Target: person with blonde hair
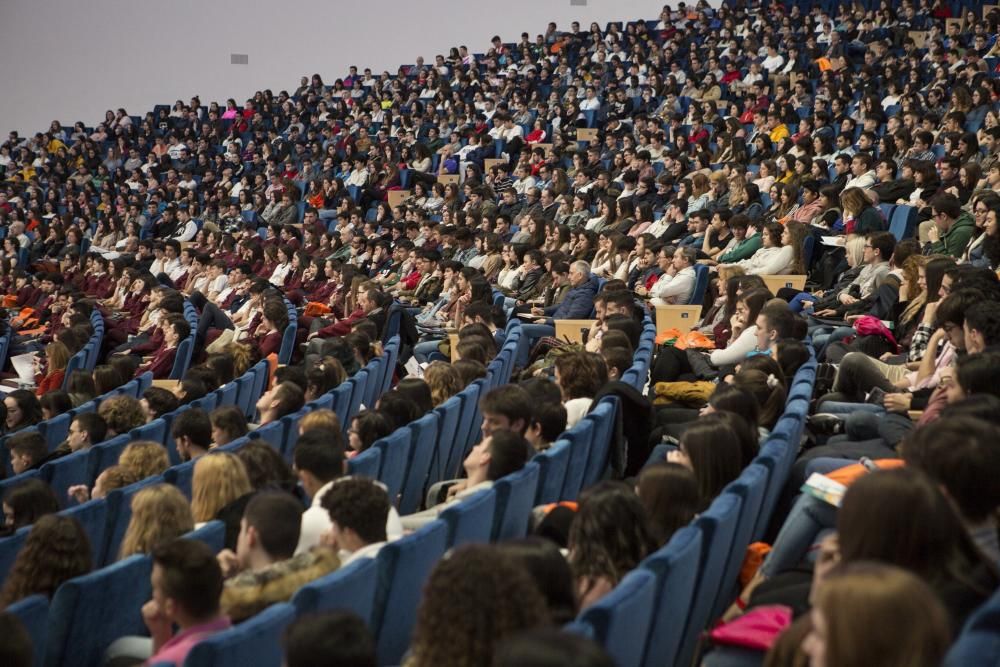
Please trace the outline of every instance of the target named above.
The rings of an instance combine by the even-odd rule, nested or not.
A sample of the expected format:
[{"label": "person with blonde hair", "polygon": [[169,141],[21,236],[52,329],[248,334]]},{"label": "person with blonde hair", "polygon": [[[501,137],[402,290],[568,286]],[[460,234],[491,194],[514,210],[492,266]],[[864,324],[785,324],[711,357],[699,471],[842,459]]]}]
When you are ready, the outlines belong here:
[{"label": "person with blonde hair", "polygon": [[68,362],[71,355],[69,350],[63,342],[55,341],[45,347],[46,368],[44,373],[38,372],[35,377],[36,389],[36,395],[41,397],[50,392],[57,390],[62,387]]},{"label": "person with blonde hair", "polygon": [[430,389],[432,402],[436,408],[448,399],[462,390],[462,381],[457,371],[449,364],[439,361],[434,361],[424,371],[424,379]]},{"label": "person with blonde hair", "polygon": [[226,452],[212,452],[198,458],[194,468],[192,487],[191,511],[197,528],[214,519],[224,507],[251,493],[252,489],[244,463],[236,455]]},{"label": "person with blonde hair", "polygon": [[135,441],[127,445],[120,455],[118,464],[136,481],[162,473],[170,466],[169,459],[166,449],[160,443],[153,441]]},{"label": "person with blonde hair", "polygon": [[136,493],[131,502],[131,517],[118,554],[120,560],[132,555],[149,553],[157,546],[171,541],[194,529],[194,522],[188,501],[175,486],[167,484],[157,484],[143,489]]},{"label": "person with blonde hair", "polygon": [[814,593],[814,605],[810,614],[811,628],[800,648],[809,657],[811,667],[866,667],[873,664],[882,667],[936,667],[940,664],[951,641],[948,615],[934,591],[918,577],[901,568],[879,563],[862,561],[845,565],[833,570],[820,582]]}]

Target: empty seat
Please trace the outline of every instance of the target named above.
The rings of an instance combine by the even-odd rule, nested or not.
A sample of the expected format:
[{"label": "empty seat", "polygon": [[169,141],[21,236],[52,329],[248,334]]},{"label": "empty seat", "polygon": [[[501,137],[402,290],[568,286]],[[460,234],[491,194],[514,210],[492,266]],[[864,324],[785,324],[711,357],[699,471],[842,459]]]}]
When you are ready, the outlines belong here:
[{"label": "empty seat", "polygon": [[436,519],[413,533],[385,545],[377,555],[379,575],[371,627],[375,629],[379,665],[399,665],[409,643],[413,626],[424,583],[436,562],[444,555],[448,531],[445,523]]},{"label": "empty seat", "polygon": [[305,585],[297,591],[291,601],[299,614],[323,612],[338,609],[348,609],[369,623],[372,615],[377,582],[378,564],[374,558],[359,558],[345,566]]},{"label": "empty seat", "polygon": [[646,640],[652,620],[656,595],[656,576],[648,570],[636,569],[626,575],[611,592],[589,607],[581,615],[581,620],[594,628],[594,639],[603,646],[618,667],[641,667]]},{"label": "empty seat", "polygon": [[245,667],[249,665],[264,667],[277,667],[283,663],[282,639],[286,628],[294,619],[296,614],[295,607],[288,603],[280,603],[271,606],[253,617],[227,630],[214,634],[198,643],[190,652],[184,663],[184,667]]},{"label": "empty seat", "polygon": [[139,610],[151,597],[151,559],[145,555],[135,555],[107,567],[70,580],[60,586],[52,600],[49,617],[46,665],[53,667],[71,664],[89,666],[101,664],[104,652],[115,639],[128,635],[146,635],[146,630]]}]

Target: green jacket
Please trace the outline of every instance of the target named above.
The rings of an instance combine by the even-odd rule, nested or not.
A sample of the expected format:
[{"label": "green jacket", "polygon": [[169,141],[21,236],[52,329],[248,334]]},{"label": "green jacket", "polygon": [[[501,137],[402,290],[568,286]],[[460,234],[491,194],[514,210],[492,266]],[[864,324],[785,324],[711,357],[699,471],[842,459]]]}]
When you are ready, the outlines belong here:
[{"label": "green jacket", "polygon": [[753,236],[746,238],[732,250],[719,256],[718,263],[732,263],[750,258],[753,255],[762,247],[762,236],[761,232],[757,232]]},{"label": "green jacket", "polygon": [[975,224],[971,215],[964,211],[952,225],[947,232],[941,234],[939,241],[929,244],[929,254],[943,254],[958,258],[962,256],[975,230]]}]

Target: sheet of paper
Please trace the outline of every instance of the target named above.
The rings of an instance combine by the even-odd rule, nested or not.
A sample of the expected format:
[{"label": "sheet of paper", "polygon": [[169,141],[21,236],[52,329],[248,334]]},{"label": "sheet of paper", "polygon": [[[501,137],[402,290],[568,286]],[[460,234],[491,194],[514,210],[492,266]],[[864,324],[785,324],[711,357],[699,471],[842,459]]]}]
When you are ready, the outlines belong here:
[{"label": "sheet of paper", "polygon": [[17,355],[11,358],[12,365],[19,378],[23,381],[28,382],[34,382],[34,365],[35,353],[28,353]]},{"label": "sheet of paper", "polygon": [[824,245],[837,247],[844,246],[846,242],[846,238],[842,236],[822,236],[821,239]]}]

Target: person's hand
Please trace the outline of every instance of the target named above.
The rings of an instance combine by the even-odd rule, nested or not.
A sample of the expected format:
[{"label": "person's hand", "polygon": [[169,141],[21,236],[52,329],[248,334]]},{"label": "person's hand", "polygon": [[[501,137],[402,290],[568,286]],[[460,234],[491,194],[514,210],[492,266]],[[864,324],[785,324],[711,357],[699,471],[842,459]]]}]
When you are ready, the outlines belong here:
[{"label": "person's hand", "polygon": [[666,461],[679,464],[690,469],[692,466],[690,459],[686,453],[679,449],[674,449],[667,452]]},{"label": "person's hand", "polygon": [[317,330],[316,332],[312,332],[307,336],[307,340],[311,340],[317,337],[319,332]]},{"label": "person's hand", "polygon": [[449,500],[453,498],[458,494],[468,488],[468,480],[462,480],[449,487],[448,491],[446,496]]},{"label": "person's hand", "polygon": [[838,298],[839,302],[845,305],[850,305],[856,303],[858,299],[849,294],[841,294]]},{"label": "person's hand", "polygon": [[67,491],[67,495],[78,503],[82,504],[90,499],[90,489],[84,484],[70,486]]},{"label": "person's hand", "polygon": [[809,309],[813,307],[815,302],[811,301],[803,301],[802,300],[801,305],[803,309]]},{"label": "person's hand", "polygon": [[644,286],[640,286],[635,288],[635,291],[638,296],[646,296],[647,294],[647,290]]},{"label": "person's hand", "polygon": [[932,325],[936,320],[936,311],[941,301],[936,301],[934,302],[928,302],[925,306],[923,321],[924,324]]},{"label": "person's hand", "polygon": [[538,307],[534,307],[530,310],[533,315],[542,315],[544,311],[543,310],[542,308]]},{"label": "person's hand", "polygon": [[931,242],[935,243],[939,242],[940,238],[940,232],[936,225],[931,225],[928,231],[928,236]]},{"label": "person's hand", "polygon": [[158,648],[169,639],[172,633],[172,621],[168,618],[155,600],[150,600],[142,606],[141,611],[143,622],[149,630],[154,643],[154,649]]},{"label": "person's hand", "polygon": [[815,563],[813,577],[812,592],[818,590],[820,584],[825,577],[840,561],[840,557],[838,537],[836,533],[831,533],[824,538],[820,543],[819,552]]},{"label": "person's hand", "polygon": [[880,355],[879,359],[884,362],[887,361],[894,356],[892,352],[886,352],[881,355]]},{"label": "person's hand", "polygon": [[217,560],[220,566],[224,578],[230,577],[240,570],[238,556],[231,549],[224,549],[217,554]]},{"label": "person's hand", "polygon": [[824,317],[835,316],[838,312],[834,309],[824,309],[813,314],[818,317]]},{"label": "person's hand", "polygon": [[892,412],[905,412],[909,410],[912,403],[912,394],[908,393],[888,393],[884,395],[883,404],[887,411]]}]

